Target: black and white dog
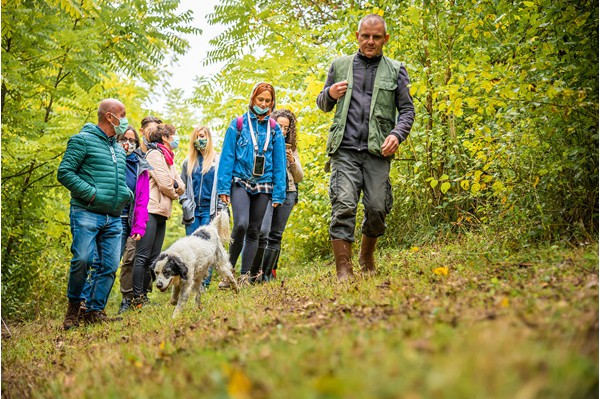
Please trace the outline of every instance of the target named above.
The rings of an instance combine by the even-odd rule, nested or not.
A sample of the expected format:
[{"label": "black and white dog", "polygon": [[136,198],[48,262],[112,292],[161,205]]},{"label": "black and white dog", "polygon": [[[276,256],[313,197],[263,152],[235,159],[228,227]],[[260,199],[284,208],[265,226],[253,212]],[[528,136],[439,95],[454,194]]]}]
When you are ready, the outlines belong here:
[{"label": "black and white dog", "polygon": [[225,210],[220,212],[209,225],[199,227],[192,235],[181,238],[160,254],[154,266],[154,272],[156,276],[156,286],[161,292],[165,292],[172,283],[173,287],[170,303],[176,306],[173,313],[173,319],[180,313],[192,293],[196,293],[196,304],[200,308],[201,294],[204,290],[202,283],[208,273],[209,267],[213,266],[220,276],[229,281],[235,291],[239,292],[236,280],[233,275],[231,265],[228,259],[228,255],[223,245],[230,240],[229,213]]}]

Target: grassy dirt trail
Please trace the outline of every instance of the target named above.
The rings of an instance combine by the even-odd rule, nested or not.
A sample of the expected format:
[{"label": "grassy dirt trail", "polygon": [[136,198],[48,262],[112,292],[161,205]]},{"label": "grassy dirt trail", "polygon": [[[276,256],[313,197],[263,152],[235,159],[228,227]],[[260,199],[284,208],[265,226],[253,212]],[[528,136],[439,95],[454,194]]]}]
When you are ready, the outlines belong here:
[{"label": "grassy dirt trail", "polygon": [[[379,273],[371,278],[360,277],[350,284],[335,283],[332,262],[319,260],[304,264],[294,264],[292,259],[283,259],[278,281],[243,288],[239,295],[212,286],[203,297],[201,310],[190,301],[181,317],[172,321],[168,295],[154,291],[150,297],[156,305],[125,314],[124,320],[107,325],[83,327],[67,332],[61,331],[63,304],[48,304],[56,308],[56,317],[10,325],[11,337],[3,329],[2,350],[2,398],[462,398],[598,398],[598,245],[570,249],[560,248],[472,251],[482,245],[458,244],[386,251],[378,255]],[[116,313],[120,294],[115,286],[107,309],[109,314]]]}]

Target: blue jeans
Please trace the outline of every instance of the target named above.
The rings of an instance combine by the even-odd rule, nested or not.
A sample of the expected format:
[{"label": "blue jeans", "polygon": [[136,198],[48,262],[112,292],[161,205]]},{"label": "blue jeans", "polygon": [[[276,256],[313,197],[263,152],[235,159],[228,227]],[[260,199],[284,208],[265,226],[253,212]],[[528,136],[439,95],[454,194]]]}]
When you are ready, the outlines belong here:
[{"label": "blue jeans", "polygon": [[[195,230],[202,226],[208,225],[210,222],[210,209],[205,210],[201,210],[199,215],[196,213],[193,223],[189,225],[185,225],[186,235],[187,236],[191,235]],[[206,289],[210,284],[212,277],[213,269],[212,265],[209,269],[209,273],[203,282],[203,285]]]},{"label": "blue jeans", "polygon": [[209,224],[211,220],[210,219],[210,210],[204,210],[200,212],[200,215],[195,215],[194,221],[193,223],[189,225],[185,225],[186,235],[187,236],[191,235],[195,230],[201,226],[204,226]]},{"label": "blue jeans", "polygon": [[[100,311],[104,309],[114,282],[119,263],[119,258],[122,233],[122,223],[120,217],[94,213],[83,208],[72,205],[70,211],[70,225],[73,239],[71,249],[73,256],[71,261],[67,293],[68,301],[87,301],[87,306],[90,311]],[[89,270],[92,266],[95,253],[97,253],[97,268],[90,281],[89,298],[85,298],[83,292]]]},{"label": "blue jeans", "polygon": [[[82,295],[87,303],[90,299],[90,295],[92,282],[98,269],[100,265],[97,248],[96,248],[94,252],[94,257],[91,269],[89,270],[88,274]],[[128,222],[128,218],[121,217],[122,229],[121,243],[119,261],[123,256],[127,239],[130,233],[131,229]]]}]

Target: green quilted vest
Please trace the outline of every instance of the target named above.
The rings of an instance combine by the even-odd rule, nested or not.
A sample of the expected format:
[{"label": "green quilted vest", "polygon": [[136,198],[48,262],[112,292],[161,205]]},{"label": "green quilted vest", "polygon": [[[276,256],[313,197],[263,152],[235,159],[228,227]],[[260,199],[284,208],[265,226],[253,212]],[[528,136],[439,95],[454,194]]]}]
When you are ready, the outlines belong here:
[{"label": "green quilted vest", "polygon": [[[370,153],[381,156],[381,147],[385,139],[396,125],[397,112],[395,102],[395,93],[401,63],[384,56],[378,65],[370,107],[369,122],[368,149]],[[345,80],[348,80],[348,88],[345,94],[337,100],[335,115],[329,133],[327,144],[327,150],[330,155],[336,152],[344,136],[346,121],[353,88],[353,63],[354,55],[337,58],[333,63],[335,83]]]}]

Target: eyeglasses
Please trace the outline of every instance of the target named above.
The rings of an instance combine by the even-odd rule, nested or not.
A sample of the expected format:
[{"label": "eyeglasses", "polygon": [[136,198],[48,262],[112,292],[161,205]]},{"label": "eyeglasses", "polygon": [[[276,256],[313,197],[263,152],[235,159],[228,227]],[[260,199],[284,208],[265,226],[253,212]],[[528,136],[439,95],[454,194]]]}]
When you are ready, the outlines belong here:
[{"label": "eyeglasses", "polygon": [[281,126],[281,130],[284,132],[290,131],[289,130],[289,126]]},{"label": "eyeglasses", "polygon": [[136,144],[136,140],[132,138],[129,139],[125,138],[120,138],[119,140],[118,138],[118,143],[121,143],[128,142],[132,144]]}]

